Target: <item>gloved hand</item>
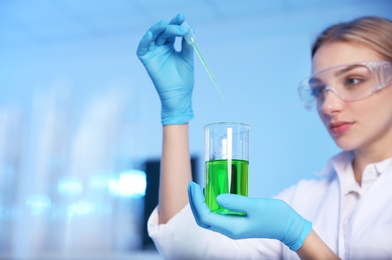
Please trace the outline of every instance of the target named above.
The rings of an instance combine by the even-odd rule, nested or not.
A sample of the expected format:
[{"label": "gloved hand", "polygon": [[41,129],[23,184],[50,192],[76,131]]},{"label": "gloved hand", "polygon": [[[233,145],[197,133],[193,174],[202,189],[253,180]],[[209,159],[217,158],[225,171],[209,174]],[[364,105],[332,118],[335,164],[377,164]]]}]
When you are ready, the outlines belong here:
[{"label": "gloved hand", "polygon": [[185,20],[184,15],[180,13],[176,16],[168,23],[164,21],[160,21],[148,30],[139,43],[137,51],[137,55],[145,67],[160,97],[162,107],[161,112],[161,121],[163,125],[174,124],[183,124],[188,122],[194,117],[192,107],[192,100],[191,100],[194,83],[194,52],[193,48],[183,37],[181,51],[177,51],[174,47],[175,38],[184,36],[188,30],[180,26]]},{"label": "gloved hand", "polygon": [[190,204],[193,214],[198,225],[204,228],[221,233],[233,239],[258,238],[266,238],[277,239],[284,243],[293,251],[297,251],[302,245],[312,228],[312,224],[301,216],[291,208],[288,204],[281,200],[269,198],[250,198],[233,194],[222,194],[217,197],[217,200],[220,205],[226,208],[237,211],[246,212],[246,216],[222,215],[211,212],[205,202],[202,190],[198,184],[191,182],[188,187],[188,192]]}]

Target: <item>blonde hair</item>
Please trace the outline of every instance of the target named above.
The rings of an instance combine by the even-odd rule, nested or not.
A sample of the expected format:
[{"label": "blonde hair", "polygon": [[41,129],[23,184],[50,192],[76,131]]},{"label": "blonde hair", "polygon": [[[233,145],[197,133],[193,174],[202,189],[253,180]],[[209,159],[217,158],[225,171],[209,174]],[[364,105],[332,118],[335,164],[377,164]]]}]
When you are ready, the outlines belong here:
[{"label": "blonde hair", "polygon": [[314,43],[312,47],[311,53],[313,57],[319,48],[326,43],[337,42],[344,42],[358,44],[373,50],[382,56],[386,61],[392,61],[392,20],[387,20],[389,19],[373,16],[364,16],[366,17],[361,17],[348,22],[339,23],[325,29],[319,36]]}]

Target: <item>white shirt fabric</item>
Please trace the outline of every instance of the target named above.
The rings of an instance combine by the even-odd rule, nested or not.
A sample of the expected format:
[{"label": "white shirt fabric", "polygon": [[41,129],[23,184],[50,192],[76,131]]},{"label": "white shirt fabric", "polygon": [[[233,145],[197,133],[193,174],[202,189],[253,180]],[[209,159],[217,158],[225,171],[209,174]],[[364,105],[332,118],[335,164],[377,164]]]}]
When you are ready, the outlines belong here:
[{"label": "white shirt fabric", "polygon": [[[309,180],[304,180],[284,191],[276,197],[285,201],[306,219],[312,222],[313,228],[325,243],[342,259],[392,259],[392,158],[374,164],[366,165],[360,186],[355,180],[351,163],[353,157],[351,152],[343,152],[331,158],[321,173],[321,179]],[[167,223],[159,225],[157,209],[151,214],[148,223],[148,231],[161,255],[166,259],[299,259],[298,255],[279,241],[270,239],[251,239],[233,240],[220,234],[198,227],[193,217],[189,204]]]}]

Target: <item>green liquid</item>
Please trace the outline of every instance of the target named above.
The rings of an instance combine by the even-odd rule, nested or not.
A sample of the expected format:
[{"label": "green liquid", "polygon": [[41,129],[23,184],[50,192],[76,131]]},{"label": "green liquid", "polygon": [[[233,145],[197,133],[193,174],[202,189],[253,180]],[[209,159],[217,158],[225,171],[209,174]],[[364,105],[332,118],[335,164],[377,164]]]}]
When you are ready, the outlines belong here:
[{"label": "green liquid", "polygon": [[244,160],[231,160],[230,165],[228,160],[224,160],[215,160],[206,162],[205,172],[206,176],[205,199],[206,203],[212,212],[223,214],[245,215],[245,213],[233,211],[220,206],[215,199],[219,194],[226,193],[236,194],[246,196],[248,196],[248,170],[249,162]]}]

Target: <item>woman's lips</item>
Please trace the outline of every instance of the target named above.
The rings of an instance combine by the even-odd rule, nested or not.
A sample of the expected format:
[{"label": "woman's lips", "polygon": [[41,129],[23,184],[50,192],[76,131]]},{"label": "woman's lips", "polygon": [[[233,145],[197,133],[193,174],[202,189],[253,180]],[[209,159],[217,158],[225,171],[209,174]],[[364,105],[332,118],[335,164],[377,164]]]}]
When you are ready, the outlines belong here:
[{"label": "woman's lips", "polygon": [[329,128],[334,135],[339,135],[344,133],[354,124],[351,122],[334,122],[329,124]]}]

